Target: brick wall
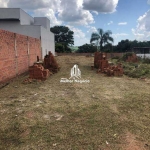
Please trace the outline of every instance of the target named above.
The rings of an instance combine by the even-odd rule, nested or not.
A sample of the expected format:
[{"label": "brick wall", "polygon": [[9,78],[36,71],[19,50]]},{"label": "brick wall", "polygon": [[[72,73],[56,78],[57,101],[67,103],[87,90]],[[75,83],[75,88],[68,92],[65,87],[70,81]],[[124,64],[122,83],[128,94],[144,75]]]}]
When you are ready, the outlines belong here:
[{"label": "brick wall", "polygon": [[107,55],[107,59],[115,57],[122,57],[124,53],[106,53]]},{"label": "brick wall", "polygon": [[62,56],[70,56],[68,55],[73,56],[82,56],[91,55],[95,53],[59,53],[55,52],[55,55]]},{"label": "brick wall", "polygon": [[[94,53],[58,53],[55,52],[56,55],[61,56],[67,55],[74,56],[83,56],[92,55],[93,54],[94,57]],[[122,57],[123,55],[123,53],[106,53],[107,55],[108,60],[110,58],[117,57],[115,56],[119,57]]]},{"label": "brick wall", "polygon": [[32,66],[34,62],[36,62],[37,57],[38,55],[41,59],[41,43],[39,39],[34,39],[36,38],[29,37],[22,35],[13,33],[8,31],[2,30],[0,28],[0,83],[4,82],[21,74],[27,71],[29,66]]}]

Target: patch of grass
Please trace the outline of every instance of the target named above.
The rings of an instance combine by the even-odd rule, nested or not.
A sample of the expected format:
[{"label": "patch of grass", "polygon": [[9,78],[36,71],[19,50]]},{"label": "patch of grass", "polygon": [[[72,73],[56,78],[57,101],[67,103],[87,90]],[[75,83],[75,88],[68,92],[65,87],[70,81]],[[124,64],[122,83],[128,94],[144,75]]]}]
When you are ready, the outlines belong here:
[{"label": "patch of grass", "polygon": [[145,77],[150,77],[150,65],[146,64],[137,64],[127,63],[123,63],[124,70],[124,74],[130,77],[136,78]]},{"label": "patch of grass", "polygon": [[128,57],[128,56],[132,56],[133,54],[133,52],[129,52],[125,53],[120,59],[119,57],[119,61],[126,61]]},{"label": "patch of grass", "polygon": [[120,63],[122,63],[124,71],[124,74],[130,77],[135,78],[139,78],[143,77],[150,78],[150,59],[148,58],[143,59],[139,58],[137,63],[132,63],[126,62],[126,59],[134,53],[130,52],[125,54],[124,54],[122,58],[118,59],[112,59],[112,62],[116,64],[119,62]]},{"label": "patch of grass", "polygon": [[[131,131],[134,135],[139,136],[141,141],[146,141],[149,145],[149,136],[150,132],[148,126],[150,122],[149,110],[150,106],[149,99],[150,95],[149,91],[150,89],[149,84],[144,81],[126,77],[127,76],[119,77],[107,77],[102,74],[97,74],[95,70],[91,70],[91,63],[93,63],[93,57],[77,56],[56,56],[58,62],[61,66],[61,70],[57,73],[48,78],[45,82],[34,82],[30,84],[22,84],[23,80],[28,77],[21,76],[0,90],[0,118],[1,122],[0,131],[0,149],[15,150],[22,150],[31,149],[35,150],[39,149],[50,150],[50,149],[57,150],[61,149],[62,150],[70,149],[74,150],[83,149],[87,150],[108,149],[115,150],[119,149],[121,150],[126,148],[121,148],[123,145],[128,144],[124,139],[126,135],[126,131]],[[82,73],[80,78],[90,80],[89,84],[83,83],[60,83],[61,78],[70,78],[70,71],[73,66],[77,62]],[[135,68],[134,64],[129,64],[131,70]]]},{"label": "patch of grass", "polygon": [[125,114],[128,119],[128,121],[126,123],[127,127],[132,133],[137,134],[138,134],[141,139],[141,140],[145,140],[145,138],[148,142],[150,139],[150,125],[149,127],[150,119],[150,113],[149,115],[150,107],[150,103],[149,94],[138,94],[140,93],[134,94],[133,93],[126,96],[126,100],[124,101],[119,102],[120,104],[119,109],[122,114]]},{"label": "patch of grass", "polygon": [[142,62],[146,64],[150,64],[150,58],[144,58],[146,59],[142,59]]},{"label": "patch of grass", "polygon": [[150,64],[142,62],[145,60],[142,60],[136,63],[131,63],[122,61],[115,59],[110,60],[115,64],[119,63],[118,62],[122,64],[124,72],[124,74],[130,77],[135,78],[143,78],[141,77],[146,78],[150,78]]},{"label": "patch of grass", "polygon": [[9,127],[5,129],[0,131],[0,142],[1,148],[7,147],[9,150],[9,147],[13,146],[16,147],[21,144],[23,143],[23,142],[19,136],[23,131],[22,129],[21,131],[20,124],[19,122],[11,122]]}]

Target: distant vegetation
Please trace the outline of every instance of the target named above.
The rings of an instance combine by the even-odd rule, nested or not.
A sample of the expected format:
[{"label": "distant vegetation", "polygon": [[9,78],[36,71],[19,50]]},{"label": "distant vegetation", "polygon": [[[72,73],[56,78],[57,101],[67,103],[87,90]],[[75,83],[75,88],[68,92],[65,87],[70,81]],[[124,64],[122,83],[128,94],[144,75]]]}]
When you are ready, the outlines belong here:
[{"label": "distant vegetation", "polygon": [[72,52],[76,52],[78,50],[78,46],[69,46],[69,48],[70,48]]},{"label": "distant vegetation", "polygon": [[127,52],[131,50],[132,48],[137,47],[150,47],[150,41],[143,41],[143,42],[135,40],[133,41],[131,41],[127,39],[126,40],[122,40],[115,46],[113,46],[113,52]]},{"label": "distant vegetation", "polygon": [[75,52],[80,53],[93,53],[97,51],[97,47],[90,44],[85,44],[83,45],[78,47],[78,50]]},{"label": "distant vegetation", "polygon": [[[134,41],[130,41],[127,39],[125,40],[121,40],[117,45],[113,46],[112,43],[107,43],[103,45],[102,52],[109,52],[107,53],[111,52],[115,52],[124,53],[129,52],[133,49],[131,48],[138,47],[142,47],[140,48],[145,47],[150,47],[150,41],[143,41],[143,42],[135,40]],[[78,47],[81,47],[79,50],[80,53],[81,51],[83,52],[87,51],[85,52],[90,52],[93,50],[88,49],[83,49],[85,50],[81,49],[84,47],[85,48],[87,47],[85,46],[86,44],[85,44],[81,46]],[[91,43],[93,44],[88,44],[89,45],[96,46],[98,50],[100,49],[100,46],[97,46],[98,45]]]},{"label": "distant vegetation", "polygon": [[86,53],[90,52],[92,53],[96,51],[107,52],[119,52],[121,53],[130,52],[132,48],[137,47],[150,47],[150,41],[143,41],[143,42],[135,40],[133,41],[127,40],[129,39],[124,40],[121,40],[118,44],[113,46],[114,39],[111,36],[112,32],[109,30],[104,32],[103,29],[98,29],[97,32],[92,33],[91,35],[90,42],[92,44],[84,44],[80,46],[73,46],[74,44],[74,32],[69,29],[68,27],[64,26],[55,26],[51,28],[49,30],[55,34],[55,51],[58,52],[73,52]]}]

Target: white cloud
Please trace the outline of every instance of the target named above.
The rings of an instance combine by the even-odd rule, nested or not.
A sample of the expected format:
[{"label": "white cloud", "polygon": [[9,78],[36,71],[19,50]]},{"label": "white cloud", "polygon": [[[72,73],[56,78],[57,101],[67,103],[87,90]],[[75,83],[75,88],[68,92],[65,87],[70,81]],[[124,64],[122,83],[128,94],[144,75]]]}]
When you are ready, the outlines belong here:
[{"label": "white cloud", "polygon": [[3,8],[7,7],[8,0],[2,1],[4,0],[0,0],[0,7],[2,8],[5,7]]},{"label": "white cloud", "polygon": [[44,16],[50,19],[50,25],[51,27],[55,25],[60,25],[63,23],[56,18],[54,10],[52,9],[42,8],[44,9],[38,9],[33,11],[33,16],[36,17],[43,17]]},{"label": "white cloud", "polygon": [[115,38],[126,36],[128,36],[128,34],[126,33],[115,33],[117,34],[112,34],[112,37]]},{"label": "white cloud", "polygon": [[88,30],[87,33],[90,33],[97,32],[97,31],[96,27],[92,26],[87,26]]},{"label": "white cloud", "polygon": [[119,0],[83,0],[83,8],[87,10],[89,10],[105,13],[111,13],[116,11],[116,8]]},{"label": "white cloud", "polygon": [[61,4],[61,8],[58,15],[59,19],[61,19],[61,20],[69,23],[70,24],[86,25],[92,23],[94,23],[94,19],[91,13],[87,10],[83,10],[82,7],[81,2],[78,1],[80,0],[75,1],[77,0],[62,0],[60,6]]},{"label": "white cloud", "polygon": [[113,21],[111,21],[106,25],[110,25],[113,24]]},{"label": "white cloud", "polygon": [[146,30],[149,31],[150,31],[150,9],[149,11],[144,14],[144,15],[139,17],[137,21],[138,23],[137,28],[142,31]]},{"label": "white cloud", "polygon": [[96,11],[91,11],[95,14],[98,15],[98,12]]},{"label": "white cloud", "polygon": [[74,33],[74,43],[75,41],[74,45],[77,46],[83,45],[83,44],[91,42],[89,40],[89,38],[87,38],[87,37],[83,31],[78,28],[72,27],[74,26],[67,25],[71,31],[72,30]]},{"label": "white cloud", "polygon": [[85,33],[81,32],[83,31],[79,29],[69,25],[67,25],[68,28],[74,32],[74,37],[79,38],[85,38]]},{"label": "white cloud", "polygon": [[127,22],[121,22],[119,23],[117,24],[119,25],[127,25]]},{"label": "white cloud", "polygon": [[147,2],[150,6],[150,0],[149,0]]},{"label": "white cloud", "polygon": [[134,35],[138,37],[143,37],[145,35],[141,33],[140,33],[136,30],[132,28],[131,30]]},{"label": "white cloud", "polygon": [[9,0],[8,5],[8,7],[16,7],[14,8],[18,7],[23,9],[30,10],[42,8],[53,8],[53,9],[57,6],[59,5],[60,1],[61,0],[52,0],[54,1],[48,0],[22,0],[24,1],[18,0]]},{"label": "white cloud", "polygon": [[137,20],[137,27],[135,29],[131,29],[132,33],[134,34],[136,39],[139,40],[143,41],[146,40],[150,40],[150,10],[148,11],[147,11],[144,15],[139,17]]}]

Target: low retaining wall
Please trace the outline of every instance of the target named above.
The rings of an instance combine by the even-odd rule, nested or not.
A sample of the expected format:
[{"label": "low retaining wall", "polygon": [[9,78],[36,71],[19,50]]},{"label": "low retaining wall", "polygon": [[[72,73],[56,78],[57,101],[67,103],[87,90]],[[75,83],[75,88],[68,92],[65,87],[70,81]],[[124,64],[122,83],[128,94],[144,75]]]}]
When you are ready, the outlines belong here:
[{"label": "low retaining wall", "polygon": [[55,55],[58,56],[82,56],[91,55],[95,53],[56,53],[55,51]]},{"label": "low retaining wall", "polygon": [[[93,55],[94,57],[94,53],[57,53],[54,55],[59,56],[66,56],[64,55],[70,56],[68,55],[73,56],[92,56]],[[123,55],[123,53],[106,53],[107,55],[108,60],[109,58],[118,57],[122,57]]]},{"label": "low retaining wall", "polygon": [[29,66],[32,66],[35,61],[36,63],[37,57],[38,55],[40,59],[41,57],[41,43],[39,39],[34,38],[22,35],[7,31],[3,30],[0,30],[0,83],[6,82],[7,81],[27,71],[28,71]]},{"label": "low retaining wall", "polygon": [[138,56],[144,58],[150,58],[150,54],[135,54]]}]

